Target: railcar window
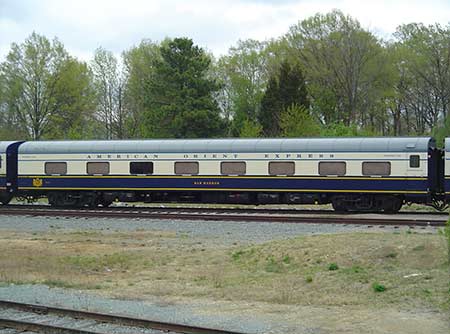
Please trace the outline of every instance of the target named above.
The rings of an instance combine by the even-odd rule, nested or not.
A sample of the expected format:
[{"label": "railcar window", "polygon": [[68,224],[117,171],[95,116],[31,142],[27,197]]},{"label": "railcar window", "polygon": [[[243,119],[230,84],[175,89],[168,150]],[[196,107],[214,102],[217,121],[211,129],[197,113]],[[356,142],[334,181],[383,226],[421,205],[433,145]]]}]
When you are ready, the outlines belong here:
[{"label": "railcar window", "polygon": [[363,162],[362,165],[362,174],[365,175],[374,175],[387,176],[391,174],[391,163],[389,162]]},{"label": "railcar window", "polygon": [[100,174],[104,175],[109,174],[109,171],[110,167],[108,162],[88,162],[87,165],[87,173],[91,175],[96,174]]},{"label": "railcar window", "polygon": [[198,162],[175,162],[175,174],[192,174],[190,175],[198,174],[199,172],[199,166]]},{"label": "railcar window", "polygon": [[242,175],[246,174],[246,163],[244,162],[221,162],[221,174],[228,175]]},{"label": "railcar window", "polygon": [[49,175],[56,174],[62,175],[67,174],[67,163],[65,162],[46,162],[45,165],[45,174]]},{"label": "railcar window", "polygon": [[130,162],[130,174],[153,174],[153,162]]},{"label": "railcar window", "polygon": [[295,174],[295,163],[293,162],[269,162],[269,174],[272,175],[291,175]]},{"label": "railcar window", "polygon": [[411,155],[409,158],[409,162],[410,168],[419,168],[420,166],[420,156],[418,155]]},{"label": "railcar window", "polygon": [[342,176],[346,174],[346,162],[325,162],[321,161],[323,162],[319,162],[319,175],[327,176],[328,175],[335,175]]}]

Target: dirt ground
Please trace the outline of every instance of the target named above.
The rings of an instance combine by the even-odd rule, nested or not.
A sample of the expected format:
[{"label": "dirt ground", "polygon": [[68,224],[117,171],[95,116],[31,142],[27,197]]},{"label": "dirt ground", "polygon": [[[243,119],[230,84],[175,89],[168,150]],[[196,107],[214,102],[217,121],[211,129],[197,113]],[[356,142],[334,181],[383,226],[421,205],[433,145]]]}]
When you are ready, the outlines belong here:
[{"label": "dirt ground", "polygon": [[219,245],[173,232],[154,232],[71,231],[29,232],[4,231],[0,232],[0,283],[5,284],[38,283],[56,287],[85,290],[108,297],[145,300],[159,299],[163,303],[196,304],[197,313],[264,317],[275,322],[286,322],[291,333],[446,333],[450,331],[450,274],[445,239],[436,233],[396,232],[381,231],[366,233],[360,232],[325,235],[312,235],[254,245],[234,246]]}]

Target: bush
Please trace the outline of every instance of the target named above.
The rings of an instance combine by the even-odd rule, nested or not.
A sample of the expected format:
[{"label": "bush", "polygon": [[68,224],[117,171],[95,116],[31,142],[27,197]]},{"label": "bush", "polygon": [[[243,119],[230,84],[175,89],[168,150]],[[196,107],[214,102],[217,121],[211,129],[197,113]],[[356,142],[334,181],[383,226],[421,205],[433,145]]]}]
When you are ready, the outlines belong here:
[{"label": "bush", "polygon": [[340,269],[339,268],[339,266],[335,263],[331,263],[330,265],[329,263],[328,270],[332,271]]},{"label": "bush", "polygon": [[377,282],[376,282],[372,284],[372,287],[375,292],[383,292],[387,289],[386,288],[384,285],[380,284]]}]

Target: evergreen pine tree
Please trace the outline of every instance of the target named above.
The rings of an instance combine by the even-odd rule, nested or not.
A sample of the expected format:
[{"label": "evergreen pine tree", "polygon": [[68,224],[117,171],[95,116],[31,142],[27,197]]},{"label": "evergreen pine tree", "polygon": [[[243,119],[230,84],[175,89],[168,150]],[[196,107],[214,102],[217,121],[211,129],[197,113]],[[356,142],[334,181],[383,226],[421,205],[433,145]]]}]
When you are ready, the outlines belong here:
[{"label": "evergreen pine tree", "polygon": [[301,68],[297,65],[292,66],[285,60],[280,67],[279,73],[270,77],[265,94],[262,99],[260,113],[258,118],[263,130],[264,135],[268,137],[275,137],[281,135],[281,114],[291,106],[297,106],[309,110],[309,103],[305,81]]}]

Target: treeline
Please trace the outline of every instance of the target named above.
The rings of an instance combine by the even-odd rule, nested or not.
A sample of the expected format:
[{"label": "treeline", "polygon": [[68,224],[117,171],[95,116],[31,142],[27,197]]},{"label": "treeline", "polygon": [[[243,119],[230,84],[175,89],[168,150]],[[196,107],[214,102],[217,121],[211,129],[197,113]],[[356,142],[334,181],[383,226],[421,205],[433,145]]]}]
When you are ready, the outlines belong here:
[{"label": "treeline", "polygon": [[0,65],[0,139],[94,139],[230,137],[277,137],[378,135],[387,136],[432,134],[440,138],[450,133],[450,33],[450,24],[444,27],[438,24],[427,26],[414,23],[400,26],[389,41],[383,40],[361,26],[358,21],[337,11],[325,15],[319,14],[299,22],[280,38],[268,41],[245,40],[230,48],[228,54],[217,59],[188,38],[169,38],[159,42],[145,40],[127,50],[118,58],[111,52],[101,48],[95,50],[92,61],[86,63],[70,55],[60,41],[33,33],[22,43],[12,45],[7,57]]}]

